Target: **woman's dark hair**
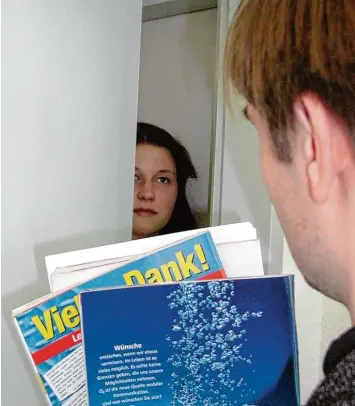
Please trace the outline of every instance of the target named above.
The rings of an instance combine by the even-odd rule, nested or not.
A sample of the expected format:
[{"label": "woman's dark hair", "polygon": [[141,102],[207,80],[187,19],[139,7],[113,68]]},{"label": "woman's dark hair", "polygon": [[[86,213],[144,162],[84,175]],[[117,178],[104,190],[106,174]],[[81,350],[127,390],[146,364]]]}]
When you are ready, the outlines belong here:
[{"label": "woman's dark hair", "polygon": [[167,234],[176,232],[189,230],[197,228],[197,223],[188,202],[186,194],[186,184],[188,179],[197,179],[197,173],[194,167],[187,149],[170,134],[165,130],[152,124],[139,122],[137,128],[137,134],[136,145],[145,144],[162,147],[169,151],[175,163],[178,188],[177,199],[170,219],[164,228],[160,232],[160,234]]}]

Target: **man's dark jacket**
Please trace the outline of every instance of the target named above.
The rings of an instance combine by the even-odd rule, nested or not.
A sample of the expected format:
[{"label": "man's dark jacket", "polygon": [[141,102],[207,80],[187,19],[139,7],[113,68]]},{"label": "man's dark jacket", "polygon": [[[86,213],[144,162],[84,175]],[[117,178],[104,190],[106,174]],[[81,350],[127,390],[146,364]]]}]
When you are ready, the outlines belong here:
[{"label": "man's dark jacket", "polygon": [[348,331],[331,345],[326,355],[323,368],[324,370],[325,378],[309,399],[307,406],[355,406],[355,327]]}]

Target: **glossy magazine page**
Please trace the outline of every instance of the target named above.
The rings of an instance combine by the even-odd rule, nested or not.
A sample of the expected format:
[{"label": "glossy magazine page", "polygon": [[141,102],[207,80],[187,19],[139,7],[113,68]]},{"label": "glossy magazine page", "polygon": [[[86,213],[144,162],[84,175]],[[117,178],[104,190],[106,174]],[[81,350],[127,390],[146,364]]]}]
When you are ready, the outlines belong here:
[{"label": "glossy magazine page", "polygon": [[146,287],[101,290],[81,293],[81,299],[88,396],[90,406],[132,405],[157,406],[161,405],[252,406],[299,406],[297,345],[293,304],[293,276],[275,277],[264,277],[158,285]]}]

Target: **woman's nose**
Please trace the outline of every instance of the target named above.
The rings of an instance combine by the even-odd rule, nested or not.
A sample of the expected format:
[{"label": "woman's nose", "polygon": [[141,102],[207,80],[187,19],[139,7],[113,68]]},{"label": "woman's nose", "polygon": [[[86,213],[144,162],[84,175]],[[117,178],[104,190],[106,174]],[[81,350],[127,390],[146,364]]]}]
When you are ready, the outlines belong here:
[{"label": "woman's nose", "polygon": [[148,200],[152,200],[155,198],[154,187],[152,183],[153,182],[147,181],[143,182],[138,186],[138,194],[137,194],[139,199]]}]

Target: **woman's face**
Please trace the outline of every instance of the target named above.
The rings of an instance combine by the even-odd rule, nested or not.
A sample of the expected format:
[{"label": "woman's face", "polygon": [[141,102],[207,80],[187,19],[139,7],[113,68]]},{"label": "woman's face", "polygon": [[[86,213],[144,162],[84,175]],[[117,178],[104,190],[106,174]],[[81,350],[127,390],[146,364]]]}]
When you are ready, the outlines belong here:
[{"label": "woman's face", "polygon": [[155,146],[148,144],[138,144],[136,150],[135,175],[134,210],[133,217],[133,239],[142,238],[158,234],[161,229],[167,224],[172,214],[176,200],[178,191],[176,169],[174,161],[169,151],[162,147]]}]

